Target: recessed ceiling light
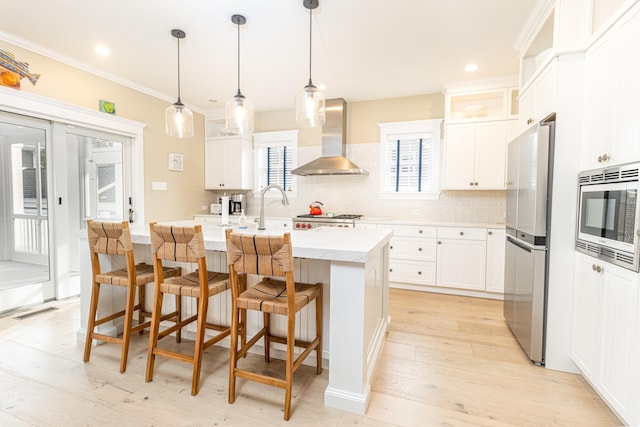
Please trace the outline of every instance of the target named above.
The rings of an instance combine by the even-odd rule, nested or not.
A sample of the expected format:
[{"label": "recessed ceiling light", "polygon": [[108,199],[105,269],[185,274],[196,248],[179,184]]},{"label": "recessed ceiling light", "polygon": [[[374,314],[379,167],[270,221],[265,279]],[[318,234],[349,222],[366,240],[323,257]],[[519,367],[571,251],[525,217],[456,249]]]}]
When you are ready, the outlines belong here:
[{"label": "recessed ceiling light", "polygon": [[110,51],[109,50],[106,46],[102,45],[97,45],[94,50],[96,54],[97,54],[101,56],[106,56],[110,55]]},{"label": "recessed ceiling light", "polygon": [[478,70],[478,65],[474,63],[469,63],[471,64],[467,64],[464,69],[465,72],[473,72],[477,70]]}]

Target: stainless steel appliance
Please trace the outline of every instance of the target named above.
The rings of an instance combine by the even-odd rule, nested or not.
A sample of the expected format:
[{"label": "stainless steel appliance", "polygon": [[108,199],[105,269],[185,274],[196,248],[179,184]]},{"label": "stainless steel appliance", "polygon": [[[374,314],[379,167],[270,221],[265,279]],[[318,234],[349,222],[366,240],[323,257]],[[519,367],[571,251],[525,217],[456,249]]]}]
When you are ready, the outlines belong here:
[{"label": "stainless steel appliance", "polygon": [[292,219],[294,229],[299,230],[307,230],[320,227],[336,227],[351,228],[355,227],[356,222],[362,215],[351,214],[335,215],[333,216],[324,214],[322,215],[314,215],[307,214],[303,215],[299,215]]},{"label": "stainless steel appliance", "polygon": [[[246,204],[246,195],[242,194],[233,194],[229,196],[229,215],[241,215],[242,211],[247,209]],[[222,197],[218,200],[222,203]]]},{"label": "stainless steel appliance", "polygon": [[546,315],[547,271],[549,252],[548,244],[551,213],[551,190],[553,166],[553,153],[555,129],[555,115],[551,115],[533,126],[509,143],[508,150],[506,232],[504,316],[510,329],[530,359],[537,364],[544,364]]},{"label": "stainless steel appliance", "polygon": [[639,251],[638,237],[640,210],[637,209],[637,199],[639,187],[639,176],[640,162],[581,172],[578,177],[579,195],[577,228],[576,235],[576,250],[634,271],[639,271]]},{"label": "stainless steel appliance", "polygon": [[296,168],[291,171],[292,174],[305,176],[312,175],[368,175],[367,171],[359,167],[346,157],[347,127],[347,105],[345,100],[341,98],[329,99],[325,101],[325,123],[322,130],[322,156],[310,162]]}]

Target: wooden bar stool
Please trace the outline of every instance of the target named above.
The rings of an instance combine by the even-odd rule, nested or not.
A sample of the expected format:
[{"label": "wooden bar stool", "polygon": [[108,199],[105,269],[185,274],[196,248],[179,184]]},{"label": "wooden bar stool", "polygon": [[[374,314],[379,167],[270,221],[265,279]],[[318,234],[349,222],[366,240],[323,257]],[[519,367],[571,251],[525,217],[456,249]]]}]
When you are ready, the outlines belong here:
[{"label": "wooden bar stool", "polygon": [[[229,274],[208,271],[202,229],[199,224],[194,227],[165,225],[150,223],[150,232],[155,278],[155,289],[151,328],[151,333],[149,339],[146,381],[152,382],[156,355],[193,364],[192,387],[191,395],[197,395],[199,388],[201,367],[204,350],[230,334],[230,327],[208,323],[207,316],[209,298],[229,289]],[[159,330],[160,326],[162,304],[164,294],[172,294],[180,297],[192,297],[197,299],[197,313],[162,331]],[[179,333],[181,329],[193,322],[197,322],[194,354],[186,354],[159,347],[158,343],[159,339],[173,332]],[[164,276],[163,261],[171,261],[197,264],[197,270],[184,276],[168,278]],[[208,339],[204,339],[206,329],[212,329],[220,332]]]},{"label": "wooden bar stool", "polygon": [[[242,378],[285,389],[284,420],[290,420],[291,396],[293,375],[308,355],[315,349],[317,358],[316,374],[322,373],[322,283],[313,284],[294,283],[293,261],[290,234],[285,232],[283,236],[256,235],[235,233],[230,229],[226,229],[227,255],[232,293],[232,322],[230,356],[229,404],[234,402],[236,377]],[[238,361],[262,336],[264,338],[265,361],[270,362],[269,348],[271,342],[286,344],[285,380],[238,368]],[[295,314],[314,299],[316,307],[316,337],[310,343],[295,339]],[[247,309],[263,312],[263,328],[247,342],[244,336],[245,326],[241,322],[245,319]],[[271,314],[285,315],[287,319],[287,328],[286,337],[272,335],[270,328]],[[254,286],[248,289],[240,281],[247,274],[266,276]],[[294,346],[305,348],[294,360]],[[284,277],[285,280],[275,280],[271,277]],[[238,349],[239,337],[242,343]]]},{"label": "wooden bar stool", "polygon": [[[142,333],[144,329],[150,326],[151,313],[144,310],[145,292],[145,285],[154,281],[154,275],[153,266],[144,263],[136,264],[134,258],[131,237],[128,222],[113,223],[87,220],[87,229],[92,268],[92,289],[86,335],[84,355],[84,362],[89,362],[93,339],[111,343],[121,344],[122,348],[120,367],[120,373],[125,372],[126,368],[131,334],[138,331]],[[101,284],[127,287],[126,305],[123,310],[98,318],[97,313],[100,289]],[[124,324],[122,337],[114,337],[95,332],[95,327],[123,316]],[[100,259],[99,254],[125,256],[125,267],[117,270],[101,273]],[[180,276],[181,268],[166,268],[163,273],[166,277]],[[175,320],[179,318],[179,309],[166,315],[165,320]],[[133,313],[138,310],[138,324],[133,326]],[[136,289],[138,300],[136,304]]]}]

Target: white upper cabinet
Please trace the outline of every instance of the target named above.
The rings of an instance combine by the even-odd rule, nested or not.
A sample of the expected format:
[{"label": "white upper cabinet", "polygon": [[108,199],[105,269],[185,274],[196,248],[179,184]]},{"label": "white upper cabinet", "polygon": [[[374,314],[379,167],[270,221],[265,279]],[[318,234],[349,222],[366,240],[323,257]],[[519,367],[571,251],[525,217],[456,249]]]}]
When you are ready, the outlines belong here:
[{"label": "white upper cabinet", "polygon": [[451,125],[447,126],[445,141],[445,158],[444,189],[451,190],[470,190],[505,189],[506,148],[509,138],[513,137],[515,121],[496,121],[488,122]]},{"label": "white upper cabinet", "polygon": [[518,112],[518,91],[515,78],[487,82],[471,86],[446,86],[445,105],[445,165],[443,190],[492,190],[505,188],[505,163],[507,142],[513,137]]},{"label": "white upper cabinet", "polygon": [[557,72],[557,59],[553,58],[542,71],[537,74],[536,77],[522,93],[520,97],[520,112],[518,120],[518,127],[521,132],[530,126],[538,122],[546,117],[550,114],[556,111],[556,94]]},{"label": "white upper cabinet", "polygon": [[640,50],[631,46],[640,46],[640,2],[592,45],[587,51],[585,61],[583,144],[581,159],[581,168],[588,169],[636,161],[640,160],[640,81],[637,74],[640,63]]},{"label": "white upper cabinet", "polygon": [[251,137],[233,136],[221,137],[209,138],[205,140],[205,189],[214,190],[253,190],[253,154],[252,141]]}]

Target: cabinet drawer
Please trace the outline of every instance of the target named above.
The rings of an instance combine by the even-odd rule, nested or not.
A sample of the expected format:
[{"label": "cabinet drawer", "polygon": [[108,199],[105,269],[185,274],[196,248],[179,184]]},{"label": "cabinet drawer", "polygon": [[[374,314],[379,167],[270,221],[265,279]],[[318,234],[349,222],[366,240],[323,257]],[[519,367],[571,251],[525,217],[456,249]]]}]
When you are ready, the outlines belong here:
[{"label": "cabinet drawer", "polygon": [[388,228],[394,230],[394,236],[405,237],[414,237],[435,238],[437,234],[437,227],[421,226],[401,226],[381,226],[378,228]]},{"label": "cabinet drawer", "polygon": [[394,282],[411,283],[416,284],[431,285],[435,284],[436,278],[436,265],[432,262],[416,262],[396,260],[389,260],[389,281]]},{"label": "cabinet drawer", "polygon": [[394,237],[390,240],[389,251],[389,257],[393,259],[404,259],[424,261],[435,261],[437,248],[435,239],[420,239],[404,237]]},{"label": "cabinet drawer", "polygon": [[449,239],[479,240],[486,240],[486,229],[482,228],[475,228],[453,227],[439,227],[437,232],[438,238]]}]

